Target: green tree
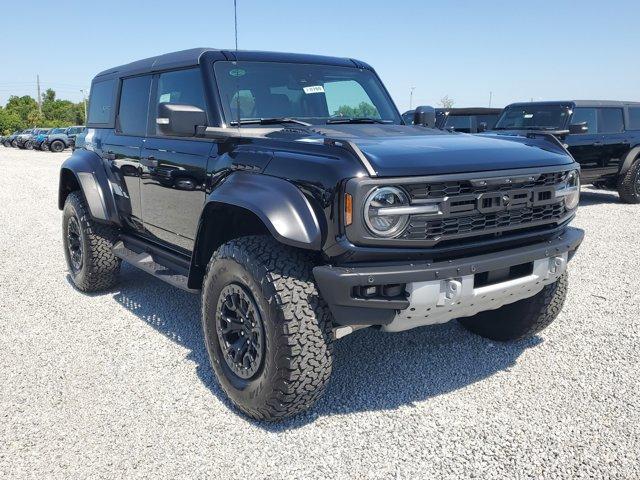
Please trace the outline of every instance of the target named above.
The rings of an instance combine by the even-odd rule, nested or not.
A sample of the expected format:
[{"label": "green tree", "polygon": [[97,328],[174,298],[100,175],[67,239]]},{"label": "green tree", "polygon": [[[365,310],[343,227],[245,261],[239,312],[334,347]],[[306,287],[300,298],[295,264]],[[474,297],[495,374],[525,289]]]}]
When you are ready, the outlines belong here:
[{"label": "green tree", "polygon": [[12,112],[7,111],[6,109],[0,106],[0,134],[5,135],[12,133],[17,130],[23,129],[24,125],[22,121],[18,115]]},{"label": "green tree", "polygon": [[11,96],[7,102],[5,108],[8,112],[16,114],[20,118],[23,123],[23,128],[27,128],[29,126],[36,126],[29,122],[37,118],[38,112],[38,105],[35,99],[29,96],[24,96],[20,97],[16,96]]},{"label": "green tree", "polygon": [[370,103],[363,101],[357,107],[353,107],[348,105],[343,105],[338,108],[334,113],[334,115],[346,117],[351,118],[357,118],[361,117],[366,118],[380,118],[379,112],[377,110],[375,106]]}]

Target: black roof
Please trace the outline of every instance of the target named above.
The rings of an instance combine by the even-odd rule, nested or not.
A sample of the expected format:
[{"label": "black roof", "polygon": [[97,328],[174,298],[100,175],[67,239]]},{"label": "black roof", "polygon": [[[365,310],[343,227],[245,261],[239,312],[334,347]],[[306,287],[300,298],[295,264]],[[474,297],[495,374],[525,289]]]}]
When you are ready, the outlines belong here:
[{"label": "black roof", "polygon": [[640,102],[626,101],[598,100],[566,100],[562,101],[550,101],[528,102],[519,102],[508,105],[508,107],[512,107],[532,105],[571,105],[574,107],[622,107],[628,105],[640,106]]},{"label": "black roof", "polygon": [[346,58],[304,54],[252,51],[241,50],[237,51],[206,48],[195,48],[156,56],[123,65],[100,72],[96,77],[120,77],[170,69],[183,68],[200,64],[204,59],[217,60],[264,61],[296,63],[306,63],[332,65],[359,68],[373,69],[365,63],[357,60]]},{"label": "black roof", "polygon": [[446,114],[454,116],[457,115],[483,115],[498,114],[502,112],[502,108],[473,107],[469,107],[465,108],[440,108],[436,109],[436,113],[441,114]]}]

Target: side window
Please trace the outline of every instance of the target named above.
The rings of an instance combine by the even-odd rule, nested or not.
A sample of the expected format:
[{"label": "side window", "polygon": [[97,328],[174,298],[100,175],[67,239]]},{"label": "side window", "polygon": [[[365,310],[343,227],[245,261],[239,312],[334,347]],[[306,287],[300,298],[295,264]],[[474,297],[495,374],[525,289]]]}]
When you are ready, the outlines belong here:
[{"label": "side window", "polygon": [[630,107],[629,110],[629,130],[640,130],[640,107]]},{"label": "side window", "polygon": [[151,81],[151,76],[146,76],[136,77],[123,80],[122,85],[118,114],[118,131],[127,135],[142,136],[146,135],[147,126],[148,106]]},{"label": "side window", "polygon": [[[157,96],[155,102],[153,125],[159,113],[159,108],[161,104],[181,104],[194,106],[206,111],[201,73],[198,68],[161,73],[158,80]],[[157,136],[162,134],[156,129]]]},{"label": "side window", "polygon": [[597,133],[598,129],[598,121],[597,123],[598,116],[596,108],[575,108],[572,115],[571,120],[571,124],[578,124],[586,122],[588,130],[583,133],[585,134],[593,134]]},{"label": "side window", "polygon": [[598,133],[619,133],[624,131],[623,110],[619,108],[601,108],[599,111]]},{"label": "side window", "polygon": [[90,94],[88,114],[88,124],[96,124],[101,125],[111,123],[112,119],[112,111],[113,105],[115,80],[108,80],[106,81],[93,83]]}]

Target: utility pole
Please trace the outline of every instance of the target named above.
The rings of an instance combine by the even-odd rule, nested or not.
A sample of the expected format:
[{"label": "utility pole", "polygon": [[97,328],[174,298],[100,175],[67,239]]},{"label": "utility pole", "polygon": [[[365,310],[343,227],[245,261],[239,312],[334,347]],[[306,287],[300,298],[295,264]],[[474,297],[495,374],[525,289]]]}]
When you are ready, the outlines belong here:
[{"label": "utility pole", "polygon": [[84,113],[84,123],[86,126],[87,120],[87,98],[85,92],[86,91],[85,89],[81,89],[80,91],[83,95]]},{"label": "utility pole", "polygon": [[39,113],[42,114],[42,102],[40,85],[39,73],[37,76],[37,101],[38,105]]},{"label": "utility pole", "polygon": [[492,91],[490,91],[489,102],[489,108],[491,108],[492,102]]},{"label": "utility pole", "polygon": [[410,93],[409,106],[409,110],[411,110],[412,109],[413,93],[416,87],[415,86],[411,86],[413,87],[410,87]]}]

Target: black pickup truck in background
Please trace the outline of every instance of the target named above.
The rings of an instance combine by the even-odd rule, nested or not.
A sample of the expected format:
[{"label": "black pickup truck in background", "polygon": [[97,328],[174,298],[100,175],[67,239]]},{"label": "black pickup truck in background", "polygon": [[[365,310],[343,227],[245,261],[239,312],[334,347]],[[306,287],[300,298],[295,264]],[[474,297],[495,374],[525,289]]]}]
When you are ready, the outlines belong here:
[{"label": "black pickup truck in background", "polygon": [[539,131],[553,134],[561,141],[580,165],[582,182],[591,184],[597,188],[617,190],[622,201],[629,203],[640,203],[640,119],[640,102],[584,100],[516,103],[507,106],[498,120],[493,131],[500,134],[532,135]]}]

